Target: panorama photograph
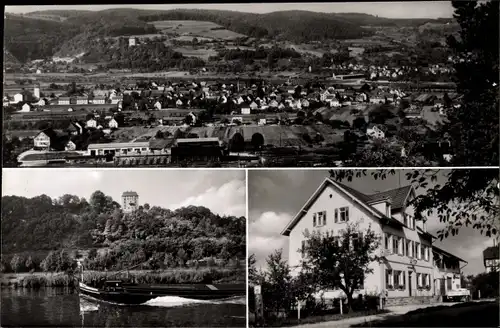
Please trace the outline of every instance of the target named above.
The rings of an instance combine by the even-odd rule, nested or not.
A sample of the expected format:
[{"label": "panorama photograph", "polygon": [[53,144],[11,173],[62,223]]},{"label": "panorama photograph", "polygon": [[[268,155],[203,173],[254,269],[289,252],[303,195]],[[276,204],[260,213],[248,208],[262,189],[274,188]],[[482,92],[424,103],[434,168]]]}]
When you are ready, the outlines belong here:
[{"label": "panorama photograph", "polygon": [[492,169],[455,169],[415,170],[411,169],[331,170],[250,170],[248,176],[249,323],[251,327],[269,326],[328,327],[497,327],[499,323],[499,274],[500,264],[498,238],[500,210],[498,168]]},{"label": "panorama photograph", "polygon": [[1,327],[246,327],[246,184],[244,171],[141,170],[43,169],[4,169],[2,183],[1,248]]},{"label": "panorama photograph", "polygon": [[267,3],[219,4],[6,6],[4,17],[3,107],[3,165],[10,167],[55,166],[90,167],[349,167],[498,166],[498,111],[499,7],[496,1],[406,1],[402,2]]}]

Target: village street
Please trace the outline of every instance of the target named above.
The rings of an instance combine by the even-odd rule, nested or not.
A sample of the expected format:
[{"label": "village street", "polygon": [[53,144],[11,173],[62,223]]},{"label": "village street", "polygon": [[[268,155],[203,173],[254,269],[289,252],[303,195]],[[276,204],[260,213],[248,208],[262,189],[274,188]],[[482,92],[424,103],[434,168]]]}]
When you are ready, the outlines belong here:
[{"label": "village street", "polygon": [[[444,306],[452,306],[458,304],[457,302],[448,302],[444,303],[425,304],[417,305],[396,306],[388,307],[386,309],[390,311],[389,313],[380,314],[361,317],[349,318],[342,320],[300,325],[295,327],[312,328],[324,328],[328,327],[337,328],[346,328],[361,325],[369,322],[380,321],[404,315],[412,311],[420,309]],[[456,309],[441,309],[436,313],[441,313],[446,317],[450,311],[458,312]],[[489,300],[481,300],[473,302],[481,302],[487,305]],[[469,309],[467,306],[465,309]]]}]

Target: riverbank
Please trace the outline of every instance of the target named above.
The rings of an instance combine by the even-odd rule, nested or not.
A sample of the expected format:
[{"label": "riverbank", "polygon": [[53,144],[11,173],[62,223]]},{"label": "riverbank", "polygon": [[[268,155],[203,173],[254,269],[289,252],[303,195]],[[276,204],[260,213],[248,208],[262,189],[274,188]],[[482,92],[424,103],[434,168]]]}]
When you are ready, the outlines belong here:
[{"label": "riverbank", "polygon": [[[189,268],[178,268],[158,271],[136,270],[132,270],[128,272],[115,272],[85,271],[83,278],[83,282],[91,286],[96,285],[97,282],[103,279],[121,279],[140,284],[165,284],[188,283],[245,283],[246,274],[244,269],[210,268],[195,269]],[[34,272],[32,273],[6,273],[1,275],[0,284],[2,287],[25,288],[54,287],[75,287],[77,282],[74,276],[61,272]]]}]

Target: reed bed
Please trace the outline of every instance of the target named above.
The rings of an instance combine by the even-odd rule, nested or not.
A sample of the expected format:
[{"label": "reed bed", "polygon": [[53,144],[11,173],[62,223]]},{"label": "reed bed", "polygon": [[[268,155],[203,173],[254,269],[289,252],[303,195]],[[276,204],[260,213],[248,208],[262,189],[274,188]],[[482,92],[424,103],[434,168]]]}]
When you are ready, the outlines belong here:
[{"label": "reed bed", "polygon": [[107,279],[120,279],[129,281],[140,284],[171,284],[194,283],[245,283],[245,271],[243,270],[206,268],[208,269],[180,269],[168,271],[143,271],[117,272],[108,272],[88,271],[84,273],[83,282],[91,286],[95,286],[100,280]]},{"label": "reed bed", "polygon": [[[121,279],[140,284],[171,284],[194,283],[245,283],[245,269],[211,268],[196,269],[186,268],[180,268],[178,269],[161,270],[155,271],[139,270],[120,272],[85,271],[83,275],[83,282],[90,286],[97,286],[98,282],[107,279]],[[5,274],[0,281],[2,287],[26,288],[57,287],[76,287],[78,282],[77,278],[80,279],[80,275],[70,275],[62,272],[54,273],[35,272],[27,274]]]},{"label": "reed bed", "polygon": [[25,275],[18,276],[14,275],[9,275],[6,279],[2,278],[0,281],[2,286],[7,286],[17,288],[29,288],[52,287],[72,287],[76,286],[76,281],[74,277],[65,273],[37,273]]}]

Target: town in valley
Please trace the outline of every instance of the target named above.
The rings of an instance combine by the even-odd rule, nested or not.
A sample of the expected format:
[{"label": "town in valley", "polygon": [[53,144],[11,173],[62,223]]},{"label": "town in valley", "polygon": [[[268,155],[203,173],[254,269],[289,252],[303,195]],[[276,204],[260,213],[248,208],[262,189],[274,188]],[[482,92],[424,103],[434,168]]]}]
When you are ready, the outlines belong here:
[{"label": "town in valley", "polygon": [[[149,10],[124,8],[93,11],[77,10],[43,10],[20,14],[7,11],[5,16],[3,122],[4,165],[14,167],[48,166],[175,167],[220,167],[367,166],[372,165],[419,166],[447,164],[453,157],[453,141],[441,128],[447,121],[448,112],[462,107],[462,97],[453,78],[455,64],[461,60],[448,48],[447,37],[459,33],[460,27],[453,17],[445,18],[392,19],[366,14],[322,13],[307,11],[285,11],[262,14],[195,9]],[[298,27],[294,19],[303,21]]]}]

